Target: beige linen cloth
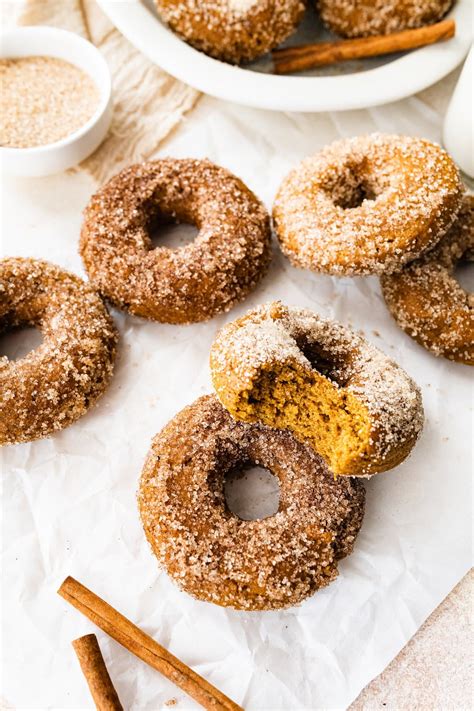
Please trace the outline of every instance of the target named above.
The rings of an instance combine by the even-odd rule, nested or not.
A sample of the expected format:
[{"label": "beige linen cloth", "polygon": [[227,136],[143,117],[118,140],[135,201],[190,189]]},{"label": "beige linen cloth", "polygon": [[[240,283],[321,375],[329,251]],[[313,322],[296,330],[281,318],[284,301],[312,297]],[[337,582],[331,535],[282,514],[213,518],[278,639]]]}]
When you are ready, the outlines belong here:
[{"label": "beige linen cloth", "polygon": [[102,183],[125,166],[137,161],[148,159],[154,154],[165,137],[179,124],[183,117],[195,104],[199,95],[197,91],[170,76],[143,56],[117,31],[96,3],[92,0],[22,0],[16,20],[18,24],[27,25],[43,24],[58,27],[77,33],[90,40],[103,54],[111,71],[113,86],[114,112],[111,127],[105,140],[95,153],[81,164],[98,182]]}]

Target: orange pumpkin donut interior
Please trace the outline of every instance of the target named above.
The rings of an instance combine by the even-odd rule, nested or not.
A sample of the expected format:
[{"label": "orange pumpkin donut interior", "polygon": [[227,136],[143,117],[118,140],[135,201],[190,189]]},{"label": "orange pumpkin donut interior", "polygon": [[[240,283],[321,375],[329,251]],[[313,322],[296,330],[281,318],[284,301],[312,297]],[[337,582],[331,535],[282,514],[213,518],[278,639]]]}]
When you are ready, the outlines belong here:
[{"label": "orange pumpkin donut interior", "polygon": [[258,308],[223,328],[216,338],[211,351],[211,369],[214,386],[221,402],[237,420],[260,421],[272,427],[291,430],[296,437],[309,444],[322,455],[335,474],[365,476],[390,469],[402,461],[410,452],[422,427],[423,414],[419,389],[402,369],[361,337],[335,322],[323,319],[308,310],[287,308],[278,303]]}]

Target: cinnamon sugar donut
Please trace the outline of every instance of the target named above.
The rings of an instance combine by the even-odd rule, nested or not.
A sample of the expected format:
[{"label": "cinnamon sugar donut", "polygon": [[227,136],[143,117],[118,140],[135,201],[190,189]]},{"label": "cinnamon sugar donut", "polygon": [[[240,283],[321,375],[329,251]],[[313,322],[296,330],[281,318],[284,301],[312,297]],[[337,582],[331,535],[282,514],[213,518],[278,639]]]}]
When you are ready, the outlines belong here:
[{"label": "cinnamon sugar donut", "polygon": [[447,153],[437,145],[421,138],[377,134],[335,141],[313,157],[305,160],[285,178],[277,193],[273,211],[275,227],[282,250],[295,266],[336,275],[378,274],[395,271],[438,242],[453,222],[460,206],[463,189],[456,166]]},{"label": "cinnamon sugar donut", "polygon": [[[164,159],[132,166],[120,172],[94,195],[86,209],[80,242],[80,251],[89,277],[98,290],[115,305],[136,315],[162,322],[179,324],[202,321],[228,310],[252,290],[265,273],[271,257],[269,216],[262,204],[243,182],[226,170],[205,160],[183,159]],[[193,242],[177,250],[158,245],[154,250],[149,233],[152,228],[169,221],[194,223],[200,231]]]},{"label": "cinnamon sugar donut", "polygon": [[340,475],[366,476],[390,469],[405,459],[413,448],[423,424],[423,412],[419,388],[399,366],[363,338],[337,322],[325,319],[306,309],[290,308],[276,302],[255,309],[223,328],[218,334],[211,350],[211,371],[214,387],[221,402],[235,419],[250,422],[260,421],[269,426],[290,430],[297,438],[311,446],[324,457],[331,471]]},{"label": "cinnamon sugar donut", "polygon": [[268,52],[282,42],[294,32],[303,15],[305,7],[303,0],[199,0],[180,0],[154,0],[159,13],[171,29],[196,48],[217,59],[236,64],[248,62]]},{"label": "cinnamon sugar donut", "polygon": [[[247,424],[235,422],[214,396],[205,396],[183,410],[154,438],[141,478],[138,500],[145,533],[154,553],[167,572],[183,590],[200,599],[224,606],[248,610],[265,610],[283,608],[296,604],[337,578],[337,561],[351,553],[364,513],[365,492],[361,482],[345,479],[335,480],[318,455],[292,437],[291,433],[271,429],[260,424]],[[261,520],[242,520],[229,511],[224,498],[224,480],[227,472],[245,468],[252,463],[268,468],[280,481],[279,511],[274,515]]]},{"label": "cinnamon sugar donut", "polygon": [[369,0],[316,0],[317,7],[326,26],[335,33],[344,37],[361,37],[382,34],[388,34],[407,29],[419,27],[439,21],[453,5],[453,0]]},{"label": "cinnamon sugar donut", "polygon": [[466,196],[454,225],[438,244],[419,259],[405,266],[401,272],[381,278],[382,290],[387,306],[400,327],[420,344],[436,355],[474,366],[474,295],[465,291],[452,275],[460,259],[474,259],[474,196]]},{"label": "cinnamon sugar donut", "polygon": [[9,258],[0,261],[0,332],[23,326],[36,326],[43,334],[43,343],[18,361],[10,361],[6,356],[0,357],[0,445],[24,442],[47,436],[64,428],[86,413],[106,388],[112,374],[117,337],[113,323],[100,297],[82,279],[47,262],[33,259]]}]

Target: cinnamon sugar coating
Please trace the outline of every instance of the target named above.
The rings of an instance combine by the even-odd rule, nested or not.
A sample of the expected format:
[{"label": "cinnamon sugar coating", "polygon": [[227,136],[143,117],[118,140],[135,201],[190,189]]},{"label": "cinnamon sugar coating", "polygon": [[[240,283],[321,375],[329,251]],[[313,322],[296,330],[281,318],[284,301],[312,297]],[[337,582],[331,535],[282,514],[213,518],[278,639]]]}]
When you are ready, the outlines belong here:
[{"label": "cinnamon sugar coating", "polygon": [[382,277],[381,282],[383,295],[390,311],[400,327],[420,344],[435,355],[474,366],[474,294],[465,291],[457,281],[453,273],[460,259],[474,260],[474,196],[465,196],[458,218],[450,230],[436,246],[417,260],[405,266],[400,272]]},{"label": "cinnamon sugar coating", "polygon": [[420,138],[375,133],[334,142],[315,155],[305,160],[285,178],[278,191],[273,208],[274,224],[282,250],[295,266],[336,275],[380,274],[393,272],[437,243],[453,223],[460,206],[463,190],[458,171],[450,156],[437,145]]},{"label": "cinnamon sugar coating", "polygon": [[20,258],[8,258],[0,261],[0,331],[7,331],[15,327],[36,326],[43,334],[43,343],[18,361],[10,361],[6,356],[0,357],[0,444],[14,444],[44,437],[64,428],[86,413],[106,388],[111,377],[116,349],[117,335],[112,321],[101,299],[93,289],[80,278],[45,261]]},{"label": "cinnamon sugar coating", "polygon": [[[351,552],[363,519],[365,492],[361,482],[344,479],[335,480],[318,455],[292,437],[290,433],[271,429],[260,424],[247,424],[234,421],[214,396],[204,396],[183,410],[154,438],[141,478],[138,500],[144,530],[154,553],[167,572],[182,589],[201,600],[245,610],[267,610],[294,606],[337,577],[337,561]],[[252,463],[265,467],[278,477],[280,484],[280,504],[277,514],[261,520],[244,521],[229,511],[224,499],[224,481],[227,471],[244,468]]]},{"label": "cinnamon sugar coating", "polygon": [[388,34],[399,31],[419,27],[439,21],[453,5],[453,0],[372,0],[368,2],[363,0],[316,0],[316,5],[325,24],[330,30],[344,37],[361,37],[382,34]]},{"label": "cinnamon sugar coating", "polygon": [[174,31],[195,48],[213,57],[234,64],[248,62],[268,52],[282,42],[294,32],[303,15],[305,7],[303,0],[180,0],[155,0],[156,7],[161,17]]},{"label": "cinnamon sugar coating", "polygon": [[[230,309],[253,289],[265,273],[271,257],[269,217],[263,205],[242,181],[226,170],[206,160],[182,159],[164,159],[135,165],[122,171],[93,195],[85,211],[80,243],[80,251],[90,279],[99,291],[115,305],[139,316],[166,323],[187,323],[203,321]],[[159,246],[154,249],[148,231],[164,222],[187,222],[195,225],[200,231],[192,243],[177,249]]]},{"label": "cinnamon sugar coating", "polygon": [[278,302],[260,306],[220,330],[211,349],[211,376],[219,399],[235,419],[252,422],[261,421],[269,426],[290,430],[297,438],[311,446],[322,456],[336,475],[366,476],[393,468],[407,457],[414,445],[423,426],[423,412],[420,390],[411,378],[393,361],[359,335],[335,321],[325,319],[306,309],[287,307]]}]

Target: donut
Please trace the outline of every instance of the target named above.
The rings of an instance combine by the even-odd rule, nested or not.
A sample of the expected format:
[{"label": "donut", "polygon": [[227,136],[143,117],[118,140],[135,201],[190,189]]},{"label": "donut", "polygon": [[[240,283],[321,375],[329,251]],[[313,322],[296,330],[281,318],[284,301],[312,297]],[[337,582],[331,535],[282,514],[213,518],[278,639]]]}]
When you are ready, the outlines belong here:
[{"label": "donut", "polygon": [[194,47],[215,58],[234,64],[249,62],[273,49],[293,33],[302,18],[305,8],[304,0],[202,0],[198,2],[194,0],[155,0],[156,7],[161,17],[173,31]]},{"label": "donut", "polygon": [[256,308],[227,325],[218,333],[211,350],[211,375],[216,392],[222,404],[235,419],[250,422],[260,421],[271,427],[290,430],[295,436],[321,454],[332,472],[337,475],[367,476],[390,469],[405,459],[415,444],[423,423],[423,412],[419,388],[399,366],[360,336],[337,322],[325,319],[306,309],[285,307],[279,301]]},{"label": "donut", "polygon": [[458,262],[463,259],[474,260],[474,196],[465,196],[457,221],[437,245],[419,259],[407,265],[398,273],[383,276],[381,280],[382,291],[386,304],[399,326],[420,344],[434,354],[458,362],[474,366],[474,294],[466,292],[455,279],[453,272]]},{"label": "donut", "polygon": [[449,10],[453,4],[453,0],[369,0],[316,0],[317,8],[325,25],[332,31],[344,37],[360,37],[383,34],[383,35],[407,29],[416,28],[439,21]]},{"label": "donut", "polygon": [[[163,159],[131,166],[113,178],[93,196],[86,208],[80,241],[80,252],[90,279],[94,285],[111,303],[136,315],[161,322],[178,324],[203,321],[228,310],[250,292],[266,272],[271,256],[271,235],[268,213],[256,197],[236,176],[206,160],[180,159]],[[167,222],[189,222],[200,230],[192,243],[177,249],[160,246],[153,248],[149,232]]]},{"label": "donut", "polygon": [[277,193],[273,211],[274,224],[282,250],[295,266],[336,275],[350,275],[377,274],[395,271],[435,244],[452,224],[460,206],[463,190],[458,171],[452,159],[437,145],[421,138],[379,134],[372,134],[334,142],[312,157],[305,160],[285,178]]},{"label": "donut", "polygon": [[[143,470],[138,495],[139,507],[145,534],[160,564],[181,589],[199,599],[227,607],[248,610],[265,610],[283,608],[297,604],[337,577],[337,561],[350,554],[364,515],[365,492],[360,480],[335,479],[317,454],[296,440],[289,432],[271,429],[263,425],[235,422],[213,395],[202,397],[179,413],[154,439]],[[253,463],[265,467],[278,478],[280,485],[279,509],[275,515],[260,520],[242,520],[229,511],[225,501],[224,484],[226,473],[244,469]]]},{"label": "donut", "polygon": [[33,326],[39,329],[43,337],[43,343],[20,360],[10,360],[5,356],[0,357],[0,445],[25,442],[47,436],[66,427],[86,413],[106,388],[111,377],[116,350],[117,335],[112,321],[101,299],[91,287],[78,277],[52,264],[41,260],[18,258],[0,259],[0,332],[6,332],[18,327]]}]

